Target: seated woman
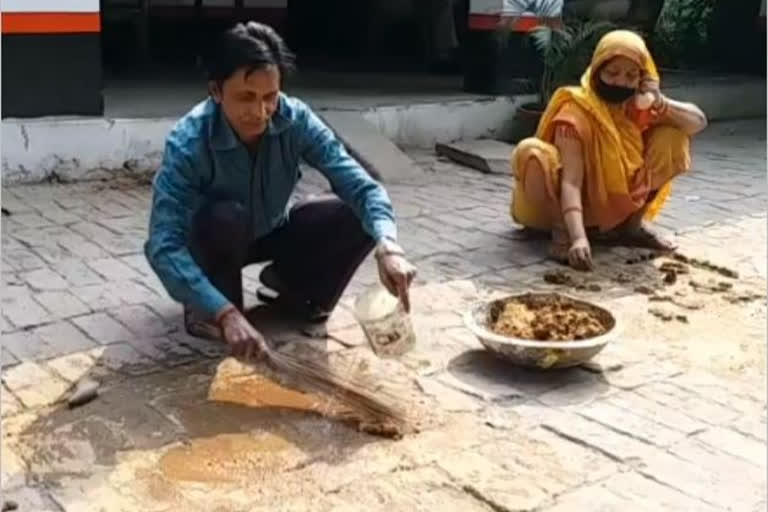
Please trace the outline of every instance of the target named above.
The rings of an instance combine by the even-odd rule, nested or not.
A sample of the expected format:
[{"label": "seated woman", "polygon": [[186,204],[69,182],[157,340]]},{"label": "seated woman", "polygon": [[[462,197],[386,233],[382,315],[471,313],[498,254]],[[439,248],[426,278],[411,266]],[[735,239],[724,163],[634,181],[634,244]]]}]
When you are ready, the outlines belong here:
[{"label": "seated woman", "polygon": [[660,211],[669,194],[672,180],[690,168],[689,138],[707,127],[706,117],[696,105],[671,100],[660,92],[658,72],[643,39],[633,32],[618,30],[604,35],[595,50],[591,64],[582,77],[580,86],[560,88],[555,92],[540,121],[536,136],[520,142],[511,157],[516,182],[511,212],[515,221],[528,228],[552,231],[551,256],[575,268],[585,270],[593,268],[588,231],[593,240],[600,235],[621,245],[670,251],[676,248],[644,226],[643,220],[652,220]]}]

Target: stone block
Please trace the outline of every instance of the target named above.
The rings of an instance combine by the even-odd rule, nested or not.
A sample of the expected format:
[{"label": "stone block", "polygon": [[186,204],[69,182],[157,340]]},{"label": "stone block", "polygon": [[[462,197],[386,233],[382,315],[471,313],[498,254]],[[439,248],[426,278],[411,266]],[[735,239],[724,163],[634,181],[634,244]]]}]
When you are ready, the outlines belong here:
[{"label": "stone block", "polygon": [[132,347],[164,365],[173,367],[189,363],[198,359],[200,357],[188,347],[173,340],[166,336],[159,337],[144,337],[140,339],[134,339],[128,342]]},{"label": "stone block", "polygon": [[[4,369],[7,367],[15,365],[20,362],[18,358],[3,346],[0,350],[0,357],[2,368]],[[3,338],[7,335],[4,333]],[[4,339],[3,342],[4,345]]]},{"label": "stone block", "polygon": [[412,179],[420,176],[424,173],[411,159],[396,146],[374,126],[366,121],[358,112],[325,111],[320,115],[344,144],[352,156],[357,159],[374,179],[381,180],[386,182]]},{"label": "stone block", "polygon": [[68,291],[52,291],[36,293],[33,298],[42,305],[56,318],[65,319],[74,316],[90,313],[90,308]]},{"label": "stone block", "polygon": [[69,287],[68,283],[57,273],[49,268],[42,268],[37,270],[21,273],[22,279],[31,287],[36,290],[63,290]]},{"label": "stone block", "polygon": [[134,337],[158,337],[166,335],[176,330],[177,326],[171,326],[158,315],[146,306],[141,305],[113,309],[110,313],[112,317],[128,328],[134,335]]},{"label": "stone block", "polygon": [[151,278],[142,278],[135,281],[110,281],[105,287],[108,293],[126,305],[138,305],[157,300],[159,296],[156,290],[152,288],[151,284],[146,284],[151,282]]},{"label": "stone block", "polygon": [[102,310],[117,307],[123,305],[121,298],[114,293],[115,290],[111,288],[105,283],[92,285],[78,286],[71,288],[72,293],[91,308],[93,310]]},{"label": "stone block", "polygon": [[440,407],[447,412],[473,412],[477,411],[483,407],[483,402],[453,389],[442,384],[433,378],[427,377],[420,377],[418,380],[418,386],[424,393],[436,399]]},{"label": "stone block", "polygon": [[88,351],[71,354],[46,361],[45,364],[51,371],[71,383],[75,383],[85,376],[93,378],[95,374],[102,375],[104,370],[97,367],[96,362],[91,355],[92,351]]},{"label": "stone block", "polygon": [[[435,468],[427,467],[404,471],[398,471],[375,478],[362,478],[333,494],[334,502],[329,510],[342,511],[364,510],[374,512],[396,512],[437,510],[448,512],[483,512],[488,510],[487,506],[449,481],[445,474]],[[298,502],[290,510],[302,510],[309,504]],[[320,509],[306,508],[307,511]]]},{"label": "stone block", "polygon": [[27,468],[26,464],[18,454],[16,448],[11,445],[7,440],[3,440],[1,450],[2,455],[0,458],[0,481],[2,484],[2,493],[3,497],[9,491],[19,488],[25,484],[27,479]]},{"label": "stone block", "polygon": [[679,411],[673,406],[665,405],[649,399],[635,392],[622,392],[613,394],[604,401],[612,405],[642,416],[657,423],[689,435],[702,430],[707,426],[705,424]]},{"label": "stone block", "polygon": [[606,377],[611,385],[624,389],[629,390],[649,384],[666,380],[682,373],[682,369],[676,366],[670,364],[657,361],[648,361],[635,364],[631,364],[624,367],[620,370],[607,374]]},{"label": "stone block", "polygon": [[549,506],[540,509],[544,512],[570,512],[579,510],[599,512],[619,512],[625,510],[630,510],[640,512],[651,512],[651,509],[647,509],[639,507],[631,500],[618,495],[610,489],[601,484],[595,484],[582,487],[557,497],[556,502]]},{"label": "stone block", "polygon": [[760,417],[753,416],[751,417],[747,416],[739,418],[730,424],[730,427],[742,434],[765,443],[768,441],[768,428],[766,427],[765,414],[764,410]]},{"label": "stone block", "polygon": [[538,400],[545,405],[552,407],[570,407],[579,409],[601,399],[614,391],[601,376],[589,373],[577,368],[559,374],[552,382],[558,383],[557,387],[538,396]]},{"label": "stone block", "polygon": [[537,484],[535,477],[526,474],[521,469],[491,462],[487,457],[471,451],[465,451],[460,453],[448,455],[437,460],[437,466],[447,473],[469,494],[479,500],[488,503],[494,510],[534,510],[546,503],[549,497],[547,492]]},{"label": "stone block", "polygon": [[[484,350],[467,351],[450,361],[445,377],[441,379],[444,383],[457,389],[491,400],[499,400],[507,398],[540,397],[554,389],[589,382],[590,386],[596,379],[577,368],[554,372],[542,372],[513,366]],[[592,387],[594,392],[600,385]]]},{"label": "stone block", "polygon": [[120,257],[119,260],[123,263],[127,265],[139,273],[143,276],[150,276],[154,275],[154,271],[151,268],[144,254],[136,254],[134,255],[129,255]]},{"label": "stone block", "polygon": [[[640,473],[667,486],[671,487],[689,496],[695,496],[710,505],[728,510],[747,510],[765,499],[764,472],[749,464],[736,459],[735,463],[722,456],[717,457],[717,466],[713,467],[705,460],[696,457],[695,462],[689,462],[669,453],[658,452],[654,455],[648,454],[637,468]],[[673,453],[678,453],[683,450],[682,446],[673,448]],[[737,468],[744,471],[733,472]]]},{"label": "stone block", "polygon": [[4,341],[9,349],[21,359],[47,359],[63,355],[90,349],[97,345],[87,335],[68,321],[61,321],[35,328],[28,331],[20,331],[8,335],[8,339]]},{"label": "stone block", "polygon": [[25,272],[44,268],[47,264],[43,259],[30,249],[26,248],[13,248],[3,249],[3,259],[7,266],[4,263],[4,270],[12,270],[18,272]]},{"label": "stone block", "polygon": [[12,218],[13,222],[17,224],[24,229],[46,227],[52,225],[51,221],[37,213],[28,212],[26,213],[21,213],[13,215]]},{"label": "stone block", "polygon": [[544,428],[564,438],[598,451],[614,460],[627,463],[639,460],[646,456],[652,446],[633,437],[622,434],[596,422],[584,418],[574,414],[562,413],[555,414],[547,413],[542,415],[541,423]]},{"label": "stone block", "polygon": [[47,371],[41,366],[33,362],[23,362],[18,365],[4,370],[1,378],[5,384],[26,407],[38,407],[53,404],[63,399],[69,385],[63,380]]},{"label": "stone block", "polygon": [[97,359],[97,363],[115,372],[131,375],[144,375],[162,369],[159,365],[147,356],[141,353],[127,343],[118,343],[104,346],[100,348],[101,352]]},{"label": "stone block", "polygon": [[[8,286],[4,288],[2,295],[2,308],[3,314],[16,328],[25,328],[41,324],[51,320],[51,315],[47,310],[34,300],[26,287],[16,286]],[[14,289],[21,293],[13,293]]]},{"label": "stone block", "polygon": [[100,474],[84,478],[78,477],[65,477],[61,479],[59,486],[51,491],[51,495],[60,508],[66,512],[134,512],[138,510],[144,510],[148,512],[157,512],[145,508],[142,504],[112,488],[104,475]]},{"label": "stone block", "polygon": [[437,154],[448,158],[460,164],[487,174],[509,175],[511,171],[510,164],[510,158],[515,146],[502,141],[490,139],[475,139],[477,140],[459,141],[448,144],[436,144],[436,150]]},{"label": "stone block", "polygon": [[88,266],[98,274],[105,280],[110,281],[123,281],[142,277],[138,272],[123,262],[116,258],[102,258],[98,259],[87,261]]},{"label": "stone block", "polygon": [[82,260],[74,258],[60,260],[56,265],[57,272],[61,274],[68,283],[75,287],[94,285],[101,285],[104,281],[90,268]]},{"label": "stone block", "polygon": [[26,487],[21,487],[16,489],[3,492],[2,500],[5,502],[14,501],[18,506],[18,510],[22,512],[26,511],[43,512],[60,512],[59,508],[52,500],[48,492],[40,488]]},{"label": "stone block", "polygon": [[101,312],[73,319],[72,322],[76,325],[98,343],[104,345],[122,341],[127,341],[135,337],[127,328],[106,313]]},{"label": "stone block", "polygon": [[730,455],[737,457],[751,463],[760,468],[765,468],[768,455],[765,442],[758,441],[728,428],[714,427],[703,432],[695,436],[694,438]]},{"label": "stone block", "polygon": [[41,215],[52,223],[58,225],[64,226],[83,221],[80,217],[54,204],[49,204],[41,213]]},{"label": "stone block", "polygon": [[675,409],[684,414],[708,425],[728,425],[739,417],[738,413],[695,393],[664,382],[659,382],[638,388],[637,393],[646,398]]},{"label": "stone block", "polygon": [[685,438],[687,434],[679,430],[667,427],[630,411],[613,405],[603,400],[599,400],[579,408],[579,414],[608,427],[613,430],[654,445],[662,447],[669,446]]},{"label": "stone block", "polygon": [[108,254],[104,249],[89,239],[83,236],[69,230],[66,234],[57,238],[58,244],[64,248],[75,257],[85,260],[93,260],[106,257]]},{"label": "stone block", "polygon": [[631,500],[639,509],[648,510],[687,512],[687,511],[706,512],[715,512],[720,510],[705,503],[694,497],[687,496],[682,493],[632,471],[617,474],[604,481],[603,486],[619,496]]},{"label": "stone block", "polygon": [[8,389],[3,386],[0,390],[0,416],[3,418],[15,415],[23,410],[24,408],[20,402]]},{"label": "stone block", "polygon": [[181,331],[168,335],[169,339],[194,351],[208,358],[219,358],[225,356],[228,351],[228,347],[223,343],[219,341],[212,341],[193,337],[185,332]]}]

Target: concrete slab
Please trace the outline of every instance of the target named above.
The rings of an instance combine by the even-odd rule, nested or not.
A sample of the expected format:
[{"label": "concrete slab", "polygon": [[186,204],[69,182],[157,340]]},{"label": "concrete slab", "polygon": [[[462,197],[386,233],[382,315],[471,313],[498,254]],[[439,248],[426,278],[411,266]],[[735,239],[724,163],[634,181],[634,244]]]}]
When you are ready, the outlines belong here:
[{"label": "concrete slab", "polygon": [[390,181],[405,180],[416,177],[422,174],[421,169],[402,151],[357,112],[329,112],[321,112],[321,116],[345,145],[349,153],[358,160],[374,179],[386,182]]},{"label": "concrete slab", "polygon": [[435,149],[438,155],[446,157],[461,164],[485,173],[505,175],[510,174],[510,157],[515,146],[506,142],[490,139],[479,139],[470,141],[462,141],[446,144],[437,144]]}]

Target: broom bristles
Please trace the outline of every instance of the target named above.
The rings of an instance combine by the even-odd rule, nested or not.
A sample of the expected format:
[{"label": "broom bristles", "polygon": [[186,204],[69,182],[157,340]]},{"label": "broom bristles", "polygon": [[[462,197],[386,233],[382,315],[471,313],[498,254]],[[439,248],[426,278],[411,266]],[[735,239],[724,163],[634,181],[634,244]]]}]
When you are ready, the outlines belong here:
[{"label": "broom bristles", "polygon": [[328,366],[319,364],[314,361],[279,352],[270,348],[266,351],[267,360],[277,371],[286,373],[298,378],[307,384],[338,399],[353,408],[380,420],[388,421],[403,425],[407,423],[406,417],[401,408],[396,405],[399,401],[396,396],[380,389],[374,394],[368,390],[368,384],[359,378],[341,376]]}]

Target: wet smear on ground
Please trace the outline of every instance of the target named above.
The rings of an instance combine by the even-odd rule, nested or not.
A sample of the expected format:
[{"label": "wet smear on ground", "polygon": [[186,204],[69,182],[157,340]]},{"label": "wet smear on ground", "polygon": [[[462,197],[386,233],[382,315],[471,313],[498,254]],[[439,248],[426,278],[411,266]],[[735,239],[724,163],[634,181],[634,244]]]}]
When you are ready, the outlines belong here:
[{"label": "wet smear on ground", "polygon": [[254,478],[269,472],[286,470],[290,463],[289,452],[297,449],[290,442],[276,434],[264,433],[256,435],[249,433],[238,433],[234,434],[223,434],[210,438],[195,439],[184,445],[171,449],[163,455],[159,462],[159,467],[164,477],[176,481],[213,483],[232,482],[239,481],[245,477]]}]

